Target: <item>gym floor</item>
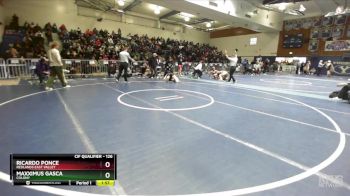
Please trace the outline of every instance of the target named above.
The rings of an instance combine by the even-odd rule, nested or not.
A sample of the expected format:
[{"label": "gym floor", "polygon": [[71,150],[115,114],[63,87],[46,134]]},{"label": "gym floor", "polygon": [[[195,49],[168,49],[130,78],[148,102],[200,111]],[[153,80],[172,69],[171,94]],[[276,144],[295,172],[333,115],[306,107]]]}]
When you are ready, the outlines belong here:
[{"label": "gym floor", "polygon": [[[328,100],[329,93],[340,88],[335,85],[347,79],[318,77],[264,75],[260,76],[236,75],[237,84],[214,80],[182,78],[180,83],[175,83],[154,79],[131,78],[129,84],[121,81],[117,84],[111,79],[90,79],[70,80],[71,88],[61,89],[58,84],[54,91],[44,92],[36,85],[30,85],[25,82],[17,86],[0,86],[0,122],[1,128],[0,147],[0,185],[1,195],[45,195],[49,194],[76,195],[87,193],[102,195],[122,194],[135,195],[177,195],[181,194],[234,195],[244,194],[257,195],[350,195],[350,145],[346,141],[350,135],[350,105],[346,102]],[[9,154],[14,153],[118,153],[118,183],[114,188],[96,187],[61,187],[37,186],[13,187],[9,179]]]}]

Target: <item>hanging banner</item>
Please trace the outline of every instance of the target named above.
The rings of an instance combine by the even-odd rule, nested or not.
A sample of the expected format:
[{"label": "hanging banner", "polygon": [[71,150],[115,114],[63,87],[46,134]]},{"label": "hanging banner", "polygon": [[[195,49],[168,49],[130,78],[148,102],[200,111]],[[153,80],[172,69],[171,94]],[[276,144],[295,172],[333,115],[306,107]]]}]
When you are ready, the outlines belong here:
[{"label": "hanging banner", "polygon": [[312,39],[318,39],[320,34],[320,29],[318,28],[314,28],[311,30],[310,37]]},{"label": "hanging banner", "polygon": [[335,75],[348,76],[350,76],[350,62],[340,61],[336,61],[334,62],[333,63],[334,67],[334,71]]},{"label": "hanging banner", "polygon": [[350,49],[350,40],[337,40],[335,41],[326,41],[325,44],[325,51],[349,51]]},{"label": "hanging banner", "polygon": [[334,17],[324,17],[322,20],[322,26],[329,26],[333,25],[334,21]]},{"label": "hanging banner", "polygon": [[335,25],[344,25],[345,24],[347,19],[347,15],[343,14],[345,15],[340,15],[335,17]]},{"label": "hanging banner", "polygon": [[331,38],[332,28],[328,27],[324,27],[326,28],[322,28],[321,38],[326,39],[328,39],[330,36]]},{"label": "hanging banner", "polygon": [[345,27],[344,29],[344,26],[337,26],[333,28],[332,37],[335,38],[343,37]]},{"label": "hanging banner", "polygon": [[314,52],[318,50],[318,39],[311,39],[309,43],[309,45],[308,49],[310,52]]}]

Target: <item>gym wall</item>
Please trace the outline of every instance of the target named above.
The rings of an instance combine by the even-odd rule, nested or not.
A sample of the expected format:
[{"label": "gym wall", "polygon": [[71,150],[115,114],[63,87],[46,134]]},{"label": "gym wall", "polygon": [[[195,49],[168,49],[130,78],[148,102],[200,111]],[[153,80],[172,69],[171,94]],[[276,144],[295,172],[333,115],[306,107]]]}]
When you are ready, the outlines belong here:
[{"label": "gym wall", "polygon": [[[239,49],[239,56],[256,56],[260,55],[265,56],[277,56],[277,49],[279,37],[279,32],[273,32],[271,33],[261,33],[245,35],[233,36],[228,37],[214,38],[210,39],[210,45],[216,46],[219,50],[223,50],[223,52],[226,48],[229,54],[233,54],[235,48]],[[250,38],[253,38],[256,37],[257,41],[256,45],[250,45]]]},{"label": "gym wall", "polygon": [[[121,15],[108,13],[102,13],[102,12],[86,8],[79,8],[75,5],[74,0],[25,0],[27,1],[19,0],[4,0],[4,6],[5,10],[0,12],[4,14],[6,24],[10,23],[13,14],[17,14],[21,26],[25,21],[37,23],[43,27],[48,22],[55,23],[59,26],[64,23],[68,29],[80,27],[84,31],[89,28],[106,29],[110,31],[117,31],[119,27],[122,31],[123,35],[132,34],[146,34],[151,37],[156,37],[160,36],[166,38],[170,38],[180,40],[187,40],[202,43],[209,43],[209,33],[188,29],[186,29],[179,25],[160,23],[160,27],[156,20],[143,18],[136,16],[126,16],[122,18]],[[104,18],[100,23],[96,19],[100,17]]]}]

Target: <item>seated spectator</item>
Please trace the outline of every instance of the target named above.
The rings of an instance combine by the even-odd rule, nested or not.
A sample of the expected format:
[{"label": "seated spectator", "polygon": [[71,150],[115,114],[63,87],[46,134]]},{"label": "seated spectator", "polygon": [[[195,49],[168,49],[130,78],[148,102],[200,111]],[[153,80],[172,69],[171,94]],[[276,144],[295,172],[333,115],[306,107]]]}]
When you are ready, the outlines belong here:
[{"label": "seated spectator", "polygon": [[66,32],[67,30],[64,24],[62,24],[59,28],[60,32]]},{"label": "seated spectator", "polygon": [[42,29],[37,23],[34,27],[34,33],[36,33],[42,30]]},{"label": "seated spectator", "polygon": [[8,51],[7,52],[9,58],[19,58],[20,57],[18,52],[16,48],[13,47],[13,44],[10,44],[10,47]]},{"label": "seated spectator", "polygon": [[31,28],[29,29],[34,29],[35,25],[34,22],[31,22],[29,26]]},{"label": "seated spectator", "polygon": [[46,32],[45,35],[46,36],[49,43],[53,41],[52,32],[51,30],[50,30]]},{"label": "seated spectator", "polygon": [[56,24],[55,22],[52,26],[52,32],[54,33],[58,33],[58,29]]},{"label": "seated spectator", "polygon": [[[43,54],[44,50],[44,35],[50,43],[53,41],[52,33],[58,33],[62,44],[62,56],[65,58],[85,58],[89,59],[93,58],[98,59],[102,58],[105,59],[118,58],[118,53],[123,45],[129,45],[133,49],[129,52],[138,59],[145,59],[149,54],[156,53],[161,56],[170,56],[174,57],[174,62],[179,62],[179,72],[181,73],[182,69],[181,68],[182,62],[197,62],[203,59],[209,63],[223,63],[227,62],[224,54],[215,47],[213,47],[207,44],[202,44],[181,40],[166,39],[159,37],[149,37],[146,35],[130,34],[123,38],[121,30],[119,28],[116,34],[113,30],[110,34],[107,30],[97,29],[88,29],[84,32],[80,28],[67,30],[66,26],[63,23],[57,30],[57,24],[48,22],[43,28],[37,24],[25,22],[24,28],[25,36],[20,43],[21,47],[16,47],[17,55],[15,55],[16,52],[8,56],[18,56],[23,55],[26,57],[35,57]],[[15,16],[13,19],[14,23],[19,20]],[[183,68],[188,72],[188,66]]]},{"label": "seated spectator", "polygon": [[25,20],[23,27],[23,28],[26,32],[29,28],[30,27],[28,22],[26,21]]},{"label": "seated spectator", "polygon": [[45,23],[44,30],[47,31],[52,31],[52,26],[50,22],[46,24]]}]

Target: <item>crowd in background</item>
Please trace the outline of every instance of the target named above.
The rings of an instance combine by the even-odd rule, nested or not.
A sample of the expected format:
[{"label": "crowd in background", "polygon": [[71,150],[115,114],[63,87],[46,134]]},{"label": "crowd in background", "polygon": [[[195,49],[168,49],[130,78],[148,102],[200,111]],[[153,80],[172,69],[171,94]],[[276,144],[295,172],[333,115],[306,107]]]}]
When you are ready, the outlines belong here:
[{"label": "crowd in background", "polygon": [[[190,41],[167,39],[160,37],[150,37],[146,35],[138,35],[140,34],[122,36],[121,30],[109,32],[106,30],[88,29],[84,31],[79,28],[68,30],[63,23],[59,28],[55,23],[47,23],[43,28],[37,24],[25,22],[23,26],[19,26],[18,21],[18,17],[14,15],[11,22],[6,29],[23,33],[23,39],[9,44],[9,49],[6,51],[5,58],[17,58],[21,57],[28,58],[36,58],[46,55],[45,45],[53,41],[53,34],[57,33],[62,44],[62,57],[69,59],[93,59],[98,60],[102,59],[117,60],[119,52],[123,46],[129,45],[131,55],[137,60],[145,60],[152,56],[152,53],[156,53],[161,56],[171,56],[176,61],[198,62],[202,60],[209,63],[216,62],[227,62],[225,55],[215,47],[204,44],[195,43]],[[47,40],[45,43],[45,37]]]},{"label": "crowd in background", "polygon": [[20,35],[24,38],[15,40],[13,43],[9,43],[9,47],[3,56],[6,58],[18,58],[22,57],[27,58],[38,58],[46,55],[45,44],[45,36],[48,41],[52,40],[52,33],[56,31],[57,33],[57,28],[53,28],[57,25],[55,23],[52,28],[47,28],[47,25],[43,28],[37,24],[35,24],[32,22],[30,23],[26,21],[23,26],[19,26],[18,17],[14,15],[11,22],[7,28],[6,27],[6,31],[16,35]]},{"label": "crowd in background", "polygon": [[154,52],[163,57],[170,56],[178,61],[179,61],[181,57],[181,61],[196,62],[203,60],[209,63],[214,62],[221,62],[226,61],[224,54],[208,44],[200,44],[182,40],[180,41],[168,38],[166,39],[159,37],[148,37],[147,35],[129,34],[123,38],[120,28],[117,33],[113,31],[109,32],[106,30],[88,29],[84,32],[79,28],[77,29],[73,29],[69,31],[66,29],[61,29],[59,34],[62,42],[63,47],[62,54],[63,58],[80,59],[97,59],[95,60],[104,59],[118,59],[118,52],[126,45],[130,47],[130,54],[137,60],[144,60],[149,58]]},{"label": "crowd in background", "polygon": [[[215,47],[183,40],[166,39],[159,37],[148,37],[147,35],[129,34],[123,37],[121,30],[109,32],[106,30],[88,29],[84,31],[79,28],[68,30],[64,24],[58,27],[55,23],[48,23],[43,27],[37,24],[26,22],[20,27],[18,17],[14,15],[11,22],[5,29],[23,34],[23,39],[9,44],[9,47],[4,56],[6,58],[39,58],[46,55],[45,45],[53,41],[53,34],[57,34],[56,39],[59,38],[62,44],[62,49],[61,54],[63,59],[83,59],[106,60],[119,60],[119,53],[124,46],[129,46],[131,56],[136,60],[147,60],[152,57],[152,53],[156,53],[161,61],[170,56],[176,62],[197,62],[202,61],[206,63],[227,63],[228,61],[224,54]],[[256,75],[263,73],[271,72],[282,71],[282,66],[277,62],[271,62],[269,58],[263,59],[260,55],[251,62],[244,58],[239,58],[238,65],[241,73]],[[310,61],[303,63],[295,62],[296,74],[315,74],[320,75],[323,69],[327,69],[327,75],[331,75],[334,70],[332,63],[328,61],[324,62],[320,62],[317,66],[312,67]]]}]

